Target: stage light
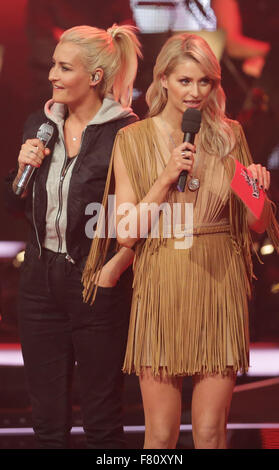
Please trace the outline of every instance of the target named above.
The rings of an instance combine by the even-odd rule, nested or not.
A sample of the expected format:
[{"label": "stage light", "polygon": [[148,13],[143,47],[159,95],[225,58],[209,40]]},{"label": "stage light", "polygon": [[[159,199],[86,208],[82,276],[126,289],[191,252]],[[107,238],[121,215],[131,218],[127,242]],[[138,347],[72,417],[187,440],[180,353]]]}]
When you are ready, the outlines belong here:
[{"label": "stage light", "polygon": [[16,256],[13,261],[13,266],[17,268],[19,268],[24,260],[25,250],[21,250],[23,251],[18,252]]},{"label": "stage light", "polygon": [[272,285],[270,291],[272,294],[279,294],[279,283],[276,283]]},{"label": "stage light", "polygon": [[269,239],[265,239],[265,240],[261,247],[260,251],[262,255],[268,255],[273,253],[274,251],[274,247],[270,241]]}]

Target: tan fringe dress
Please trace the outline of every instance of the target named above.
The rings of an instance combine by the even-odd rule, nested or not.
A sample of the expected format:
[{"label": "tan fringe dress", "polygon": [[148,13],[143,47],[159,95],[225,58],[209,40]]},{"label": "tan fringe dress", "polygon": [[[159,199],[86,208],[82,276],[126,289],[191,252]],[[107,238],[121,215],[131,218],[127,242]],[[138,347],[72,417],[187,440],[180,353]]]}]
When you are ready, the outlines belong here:
[{"label": "tan fringe dress", "polygon": [[[251,242],[244,205],[231,193],[230,184],[234,169],[233,157],[246,166],[252,162],[241,126],[236,122],[232,122],[237,142],[231,156],[223,158],[197,151],[194,168],[194,176],[200,178],[200,189],[192,193],[187,187],[184,193],[180,193],[174,188],[169,191],[167,201],[172,208],[176,202],[193,204],[194,230],[192,246],[186,249],[177,249],[175,236],[165,237],[163,231],[163,213],[160,217],[159,239],[150,237],[139,241],[135,247],[133,297],[126,354],[123,368],[125,372],[139,374],[143,366],[150,366],[155,376],[161,370],[169,375],[192,375],[198,373],[217,373],[226,374],[229,366],[235,371],[247,371],[249,364],[249,339],[247,298],[250,294],[250,286],[253,273],[250,249]],[[119,131],[115,144],[119,146],[138,203],[142,200],[156,180],[165,165],[166,148],[162,148],[154,120],[149,118]],[[85,299],[94,298],[96,289],[94,273],[102,266],[109,241],[95,237],[83,276]],[[104,204],[111,189],[111,166],[104,198]]]}]

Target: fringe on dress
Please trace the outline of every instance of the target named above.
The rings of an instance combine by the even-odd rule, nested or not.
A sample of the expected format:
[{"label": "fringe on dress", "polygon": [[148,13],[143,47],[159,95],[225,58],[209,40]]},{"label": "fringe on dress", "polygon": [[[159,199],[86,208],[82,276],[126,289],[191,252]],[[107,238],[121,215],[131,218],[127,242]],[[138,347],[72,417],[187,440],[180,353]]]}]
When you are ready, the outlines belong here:
[{"label": "fringe on dress", "polygon": [[[169,191],[168,202],[194,202],[194,229],[192,246],[187,249],[175,249],[175,238],[165,238],[163,231],[162,217],[160,217],[160,229],[158,238],[150,237],[138,241],[135,247],[133,297],[126,354],[123,368],[124,372],[140,374],[142,366],[150,366],[154,375],[161,373],[174,376],[201,373],[213,374],[217,373],[226,374],[229,367],[236,371],[247,372],[249,365],[248,299],[251,294],[253,271],[251,249],[252,243],[244,204],[231,192],[230,185],[234,169],[233,157],[246,166],[250,165],[252,161],[242,128],[238,123],[232,121],[237,143],[231,156],[222,158],[209,155],[200,156],[199,174],[201,185],[198,192],[181,194],[176,191]],[[158,177],[165,164],[164,155],[157,138],[153,120],[149,118],[119,131],[114,146],[118,145],[138,202],[142,200]],[[84,300],[93,303],[96,295],[99,272],[104,262],[110,239],[95,237],[83,272]],[[267,231],[278,252],[279,228],[270,202],[270,221]],[[108,195],[114,192],[113,170],[113,153],[102,204],[107,208]]]}]

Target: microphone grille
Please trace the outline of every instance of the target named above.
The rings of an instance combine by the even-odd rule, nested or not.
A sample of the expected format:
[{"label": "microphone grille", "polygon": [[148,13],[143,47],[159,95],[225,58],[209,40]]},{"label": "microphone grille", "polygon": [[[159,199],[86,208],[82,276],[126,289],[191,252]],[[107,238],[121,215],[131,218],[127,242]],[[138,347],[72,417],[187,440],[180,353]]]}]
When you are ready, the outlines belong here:
[{"label": "microphone grille", "polygon": [[42,141],[46,142],[45,143],[45,145],[47,145],[53,134],[54,130],[52,125],[48,123],[43,123],[39,128],[37,132],[37,136],[36,137]]},{"label": "microphone grille", "polygon": [[198,133],[200,129],[201,121],[201,114],[200,110],[193,108],[189,108],[184,112],[182,122],[182,130],[185,134],[186,132],[193,133]]}]

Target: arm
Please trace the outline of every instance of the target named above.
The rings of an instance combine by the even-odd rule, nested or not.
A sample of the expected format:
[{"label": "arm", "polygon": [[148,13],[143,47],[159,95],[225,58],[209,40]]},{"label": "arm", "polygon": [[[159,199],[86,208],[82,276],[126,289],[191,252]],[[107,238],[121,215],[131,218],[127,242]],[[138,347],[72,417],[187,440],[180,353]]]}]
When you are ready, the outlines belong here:
[{"label": "arm", "polygon": [[[271,202],[266,197],[263,210],[260,219],[257,219],[249,209],[247,211],[247,218],[249,227],[253,230],[258,233],[264,233],[270,221]],[[259,164],[253,164],[247,167],[252,172],[253,178],[258,180],[259,187],[264,189],[264,192],[268,190],[270,186],[270,174],[268,170],[264,167]]]},{"label": "arm", "polygon": [[[150,189],[144,198],[138,203],[133,189],[124,163],[122,157],[119,145],[115,148],[114,169],[116,186],[115,190],[116,198],[116,207],[117,213],[116,217],[117,231],[117,240],[122,245],[131,248],[141,237],[140,225],[143,212],[147,213],[147,231],[151,231],[151,224],[152,220],[150,211],[147,206],[152,203],[159,205],[165,201],[169,190],[172,184],[177,181],[180,173],[184,169],[191,173],[193,164],[193,152],[195,152],[195,146],[186,142],[175,148],[166,167]],[[133,236],[127,235],[121,223],[124,216],[121,212],[121,205],[125,205],[129,211],[129,229]],[[186,151],[184,156],[180,155],[182,151]]]},{"label": "arm", "polygon": [[[18,159],[18,171],[12,185],[13,191],[15,192],[17,184],[21,177],[26,165],[31,165],[37,168],[39,168],[45,156],[49,155],[50,151],[48,148],[44,148],[43,143],[39,139],[35,138],[36,139],[27,139],[21,147]],[[27,191],[25,191],[20,198],[25,198],[27,194]]]},{"label": "arm", "polygon": [[245,59],[259,56],[264,57],[269,52],[270,48],[269,43],[244,36],[242,30],[242,23],[239,8],[237,2],[234,0],[212,0],[212,7],[214,10],[217,20],[218,27],[225,30],[227,34],[227,51],[230,56],[241,59]]},{"label": "arm", "polygon": [[[266,192],[270,186],[270,174],[268,170],[260,164],[255,164],[253,161],[246,138],[245,134],[240,123],[235,127],[236,145],[236,149],[235,158],[238,160],[252,173],[252,177],[258,182],[259,187]],[[259,233],[264,232],[269,224],[272,210],[271,203],[266,196],[264,207],[260,219],[256,219],[253,213],[247,208],[247,220],[249,228]]]},{"label": "arm", "polygon": [[31,164],[32,166],[39,167],[46,155],[50,153],[49,149],[44,147],[42,143],[39,139],[27,139],[21,148],[18,158],[18,162],[17,169],[11,171],[9,175],[5,179],[5,204],[6,208],[16,214],[22,214],[25,210],[25,201],[28,193],[27,189],[20,197],[15,194],[16,187],[24,170],[26,165]]},{"label": "arm", "polygon": [[103,287],[113,287],[116,285],[122,274],[132,263],[134,258],[134,252],[131,248],[122,247],[103,267],[101,270],[99,279],[98,280],[98,286]]}]

